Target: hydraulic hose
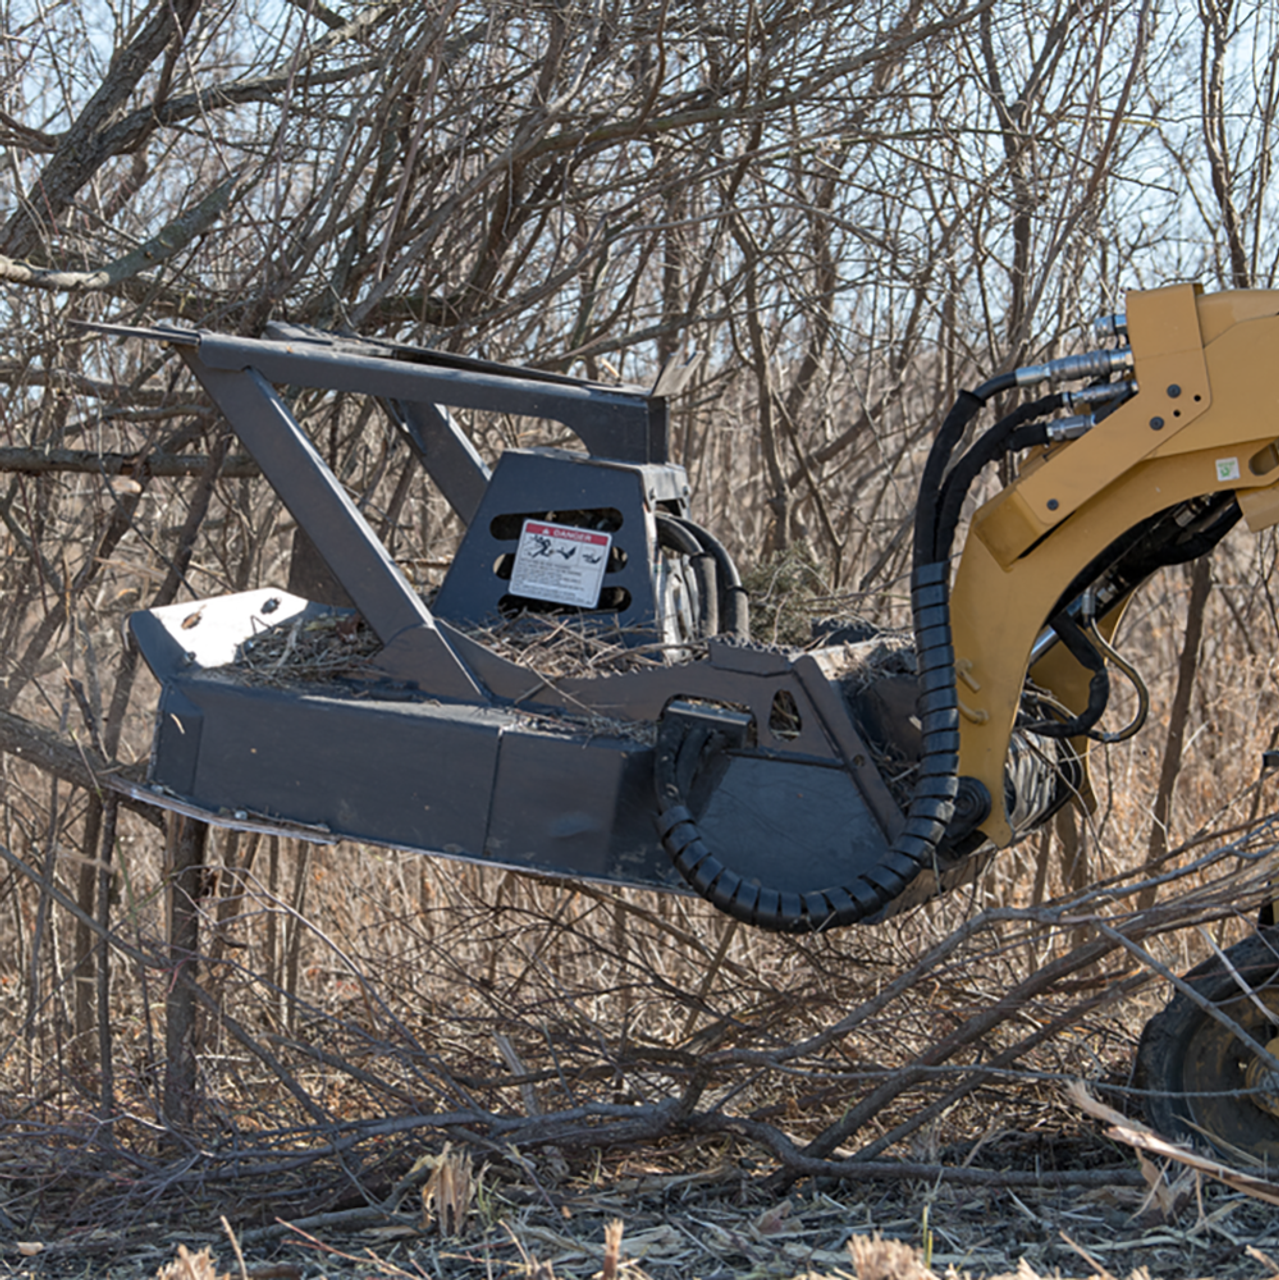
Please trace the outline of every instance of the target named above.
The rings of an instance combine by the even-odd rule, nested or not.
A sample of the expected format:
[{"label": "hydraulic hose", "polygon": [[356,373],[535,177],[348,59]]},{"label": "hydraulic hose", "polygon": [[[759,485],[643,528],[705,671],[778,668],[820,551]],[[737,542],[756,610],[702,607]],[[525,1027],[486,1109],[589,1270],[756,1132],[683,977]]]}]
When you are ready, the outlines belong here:
[{"label": "hydraulic hose", "polygon": [[1155,514],[1130,529],[1085,566],[1065,588],[1054,609],[1054,613],[1071,606],[1091,585],[1107,584],[1099,603],[1102,615],[1121,597],[1131,592],[1160,568],[1188,562],[1212,551],[1241,518],[1241,511],[1234,493],[1225,492],[1201,499],[1193,499]]},{"label": "hydraulic hose", "polygon": [[719,617],[721,633],[732,635],[742,640],[748,640],[750,635],[749,616],[749,596],[736,565],[724,544],[704,527],[688,518],[671,516],[679,523],[699,542],[703,550],[715,560],[719,590]]},{"label": "hydraulic hose", "polygon": [[[1020,384],[1013,372],[984,382],[976,391],[962,391],[938,433],[925,465],[916,512],[911,594],[919,688],[917,707],[922,743],[915,785],[902,830],[875,866],[846,884],[800,893],[746,882],[711,851],[685,801],[703,754],[715,745],[714,733],[700,726],[687,731],[674,717],[664,717],[659,726],[654,772],[659,805],[658,833],[673,864],[690,887],[736,920],[775,931],[799,933],[856,923],[884,910],[931,863],[954,817],[959,789],[959,717],[949,605],[950,551],[963,499],[981,468],[1007,449],[1025,422],[1061,406],[1061,396],[1054,395],[1010,413],[988,432],[947,477],[951,459],[971,421],[991,397]],[[965,829],[972,830],[989,813],[990,797],[978,781],[967,778]]]},{"label": "hydraulic hose", "polygon": [[1148,690],[1139,673],[1102,635],[1094,622],[1086,628],[1087,635],[1106,660],[1124,674],[1132,686],[1137,696],[1138,704],[1137,709],[1130,723],[1120,730],[1108,733],[1090,735],[1107,744],[1123,742],[1134,736],[1144,725],[1148,716],[1150,702]]},{"label": "hydraulic hose", "polygon": [[948,556],[965,497],[981,471],[1015,445],[1017,430],[1062,407],[1063,397],[1058,392],[1034,401],[1024,404],[1008,414],[987,431],[957,463],[946,477],[940,489],[936,536],[939,552],[944,548]]},{"label": "hydraulic hose", "polygon": [[962,439],[967,426],[992,396],[1018,386],[1016,372],[1010,372],[988,380],[974,391],[962,390],[939,430],[927,459],[921,481],[915,519],[914,564],[935,563],[939,558],[937,540],[937,500],[951,457]]},{"label": "hydraulic hose", "polygon": [[705,550],[698,539],[677,517],[659,511],[655,517],[659,545],[688,557],[698,589],[698,639],[718,634],[720,628],[720,590],[716,562]]},{"label": "hydraulic hose", "polygon": [[1021,726],[1023,730],[1046,738],[1063,739],[1089,735],[1104,713],[1108,704],[1110,691],[1109,674],[1103,657],[1088,635],[1069,614],[1063,611],[1050,620],[1050,625],[1076,660],[1091,673],[1088,703],[1084,711],[1063,721],[1045,720]]}]

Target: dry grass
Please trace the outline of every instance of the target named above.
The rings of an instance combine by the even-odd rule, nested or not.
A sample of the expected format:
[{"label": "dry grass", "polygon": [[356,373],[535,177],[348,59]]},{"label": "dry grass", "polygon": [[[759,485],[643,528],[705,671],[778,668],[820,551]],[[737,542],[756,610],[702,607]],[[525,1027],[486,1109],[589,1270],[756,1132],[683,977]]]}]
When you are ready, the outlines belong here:
[{"label": "dry grass", "polygon": [[[1243,1203],[1205,1191],[1179,1223],[1139,1219],[1137,1197],[1121,1189],[1068,1196],[1025,1191],[1012,1194],[932,1187],[898,1191],[871,1183],[860,1198],[818,1191],[767,1204],[739,1196],[698,1194],[687,1175],[622,1178],[608,1191],[576,1186],[554,1212],[506,1201],[499,1190],[460,1236],[446,1237],[405,1224],[354,1231],[334,1225],[289,1228],[269,1247],[238,1236],[226,1220],[203,1229],[193,1222],[185,1239],[139,1244],[128,1261],[110,1264],[110,1274],[124,1279],[211,1280],[247,1275],[257,1280],[299,1280],[303,1277],[542,1277],[656,1280],[749,1276],[823,1280],[948,1280],[980,1276],[1009,1280],[1055,1280],[1059,1277],[1203,1277],[1269,1280],[1277,1239],[1272,1220]],[[40,1255],[41,1274],[84,1274],[87,1249],[59,1251],[55,1244]],[[107,1274],[106,1265],[89,1263],[93,1274]]]},{"label": "dry grass", "polygon": [[[663,665],[666,658],[663,645],[628,643],[627,633],[615,626],[593,626],[585,619],[521,612],[492,625],[468,628],[468,634],[498,654],[545,678],[615,674]],[[235,662],[223,670],[244,683],[284,686],[360,675],[382,645],[359,614],[321,616],[312,620],[296,619],[265,629],[239,649]],[[679,658],[696,656],[681,646]]]}]

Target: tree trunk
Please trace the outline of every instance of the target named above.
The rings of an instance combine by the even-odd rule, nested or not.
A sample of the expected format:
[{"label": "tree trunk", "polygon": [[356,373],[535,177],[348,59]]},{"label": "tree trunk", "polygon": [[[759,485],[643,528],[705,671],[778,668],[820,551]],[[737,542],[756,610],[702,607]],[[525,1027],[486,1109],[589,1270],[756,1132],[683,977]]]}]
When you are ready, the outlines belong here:
[{"label": "tree trunk", "polygon": [[[1203,630],[1203,615],[1211,585],[1211,559],[1202,556],[1194,565],[1190,579],[1190,594],[1187,607],[1187,622],[1170,716],[1147,851],[1146,870],[1153,871],[1168,850],[1168,830],[1173,794],[1180,769],[1186,728],[1198,663]],[[1141,891],[1137,908],[1144,910],[1152,906],[1157,892],[1153,886]]]},{"label": "tree trunk", "polygon": [[183,816],[174,816],[169,841],[169,953],[172,970],[166,994],[166,1066],[164,1082],[163,1113],[166,1124],[177,1131],[189,1128],[193,1117],[196,1085],[195,1043],[197,1005],[191,987],[197,972],[199,941],[199,903],[208,830],[207,825]]}]

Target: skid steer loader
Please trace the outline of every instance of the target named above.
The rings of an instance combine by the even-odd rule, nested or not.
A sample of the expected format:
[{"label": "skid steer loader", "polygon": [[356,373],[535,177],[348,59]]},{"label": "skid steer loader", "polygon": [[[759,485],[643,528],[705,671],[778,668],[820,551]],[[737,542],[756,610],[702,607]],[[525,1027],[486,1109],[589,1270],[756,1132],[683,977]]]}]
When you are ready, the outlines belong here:
[{"label": "skid steer loader", "polygon": [[[281,325],[259,341],[188,329],[92,327],[173,346],[215,402],[299,526],[293,591],[270,587],[132,614],[131,635],[161,685],[146,799],[215,824],[364,842],[563,876],[699,894],[739,922],[797,933],[880,920],[975,878],[993,857],[1073,801],[1090,806],[1089,748],[1140,729],[1144,701],[1128,726],[1103,728],[1113,669],[1141,685],[1113,642],[1130,596],[1156,569],[1207,554],[1241,518],[1255,531],[1279,522],[1279,395],[1268,374],[1279,348],[1279,292],[1208,293],[1183,285],[1128,294],[1126,314],[1102,321],[1097,350],[1004,373],[961,395],[937,434],[923,472],[915,519],[911,636],[845,628],[803,653],[752,641],[742,582],[724,545],[690,518],[689,477],[670,458],[667,400],[680,390],[681,370],[668,369],[651,390],[614,386]],[[1190,977],[1201,1002],[1182,995],[1146,1031],[1139,1062],[1159,1125],[1279,1159],[1279,1077],[1267,1063],[1279,1043],[1279,956],[1262,930],[1235,957],[1255,996],[1218,964]],[[412,587],[289,410],[298,387],[375,397],[466,529],[430,605]],[[448,409],[480,409],[546,420],[572,432],[580,448],[508,448],[490,469]],[[340,648],[360,633],[365,659],[322,675],[295,673],[285,658],[326,635]],[[983,470],[1010,452],[1021,456],[1017,477],[973,514],[962,547],[955,545],[965,497]],[[529,647],[570,632],[590,652],[575,668],[531,660]],[[981,411],[1004,392],[1043,388],[961,447]]]}]

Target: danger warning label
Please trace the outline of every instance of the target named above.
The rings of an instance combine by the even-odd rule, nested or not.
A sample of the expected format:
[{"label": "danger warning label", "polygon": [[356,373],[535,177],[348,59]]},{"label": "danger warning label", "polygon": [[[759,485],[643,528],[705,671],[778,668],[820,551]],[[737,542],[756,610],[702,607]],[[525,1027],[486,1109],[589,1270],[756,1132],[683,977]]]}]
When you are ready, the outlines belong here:
[{"label": "danger warning label", "polygon": [[611,546],[611,535],[590,530],[526,519],[515,556],[510,589],[512,594],[531,599],[591,609],[597,605]]}]

